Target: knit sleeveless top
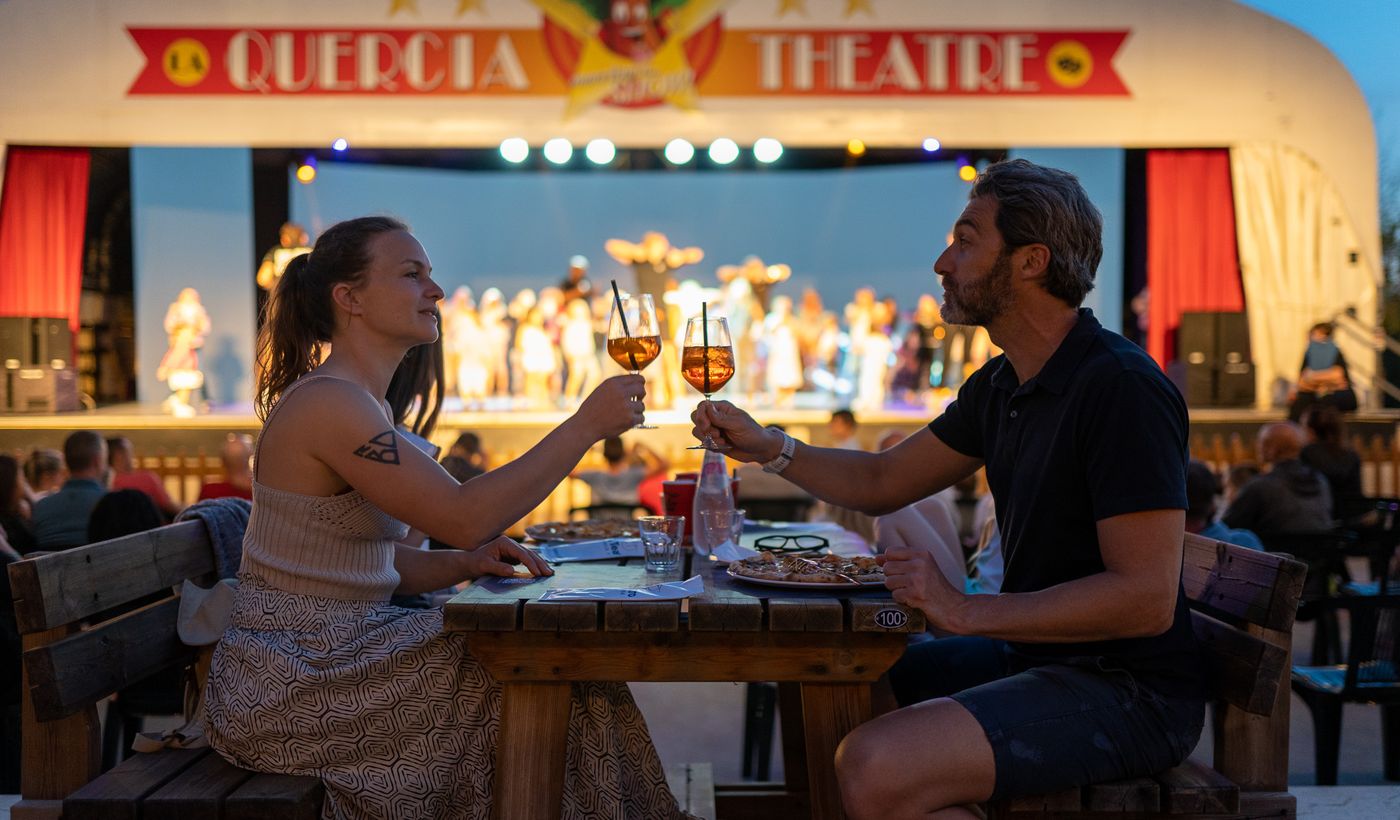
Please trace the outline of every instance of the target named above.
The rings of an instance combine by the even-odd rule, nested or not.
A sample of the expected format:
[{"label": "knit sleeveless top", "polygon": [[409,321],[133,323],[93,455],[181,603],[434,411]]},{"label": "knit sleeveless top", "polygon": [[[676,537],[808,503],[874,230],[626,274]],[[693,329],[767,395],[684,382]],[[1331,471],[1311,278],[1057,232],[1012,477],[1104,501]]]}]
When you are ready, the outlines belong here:
[{"label": "knit sleeveless top", "polygon": [[[315,496],[268,487],[257,480],[262,436],[255,454],[252,509],[244,541],[240,572],[256,575],[272,586],[288,592],[347,600],[386,601],[401,581],[393,563],[396,542],[406,537],[410,527],[377,508],[355,488],[335,496]],[[264,430],[271,424],[289,394],[310,381],[332,376],[305,376],[286,389],[264,423]]]}]

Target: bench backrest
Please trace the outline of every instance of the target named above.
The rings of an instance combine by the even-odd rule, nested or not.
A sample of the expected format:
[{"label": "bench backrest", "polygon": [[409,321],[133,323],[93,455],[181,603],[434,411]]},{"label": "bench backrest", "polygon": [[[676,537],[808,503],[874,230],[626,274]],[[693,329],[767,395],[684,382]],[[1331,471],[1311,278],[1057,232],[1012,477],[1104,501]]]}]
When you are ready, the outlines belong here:
[{"label": "bench backrest", "polygon": [[[23,754],[21,792],[26,799],[59,800],[97,775],[101,756],[95,706],[99,700],[170,665],[192,660],[196,652],[179,641],[176,631],[179,598],[172,592],[184,579],[197,579],[206,585],[214,580],[214,558],[206,526],[197,520],[19,561],[8,566],[17,624],[23,643]],[[155,595],[160,599],[111,617],[110,610]]]},{"label": "bench backrest", "polygon": [[1207,664],[1210,696],[1216,700],[1214,767],[1246,790],[1286,791],[1292,628],[1306,573],[1306,565],[1287,556],[1252,550],[1186,533],[1184,541],[1183,584],[1192,609],[1193,624]]}]

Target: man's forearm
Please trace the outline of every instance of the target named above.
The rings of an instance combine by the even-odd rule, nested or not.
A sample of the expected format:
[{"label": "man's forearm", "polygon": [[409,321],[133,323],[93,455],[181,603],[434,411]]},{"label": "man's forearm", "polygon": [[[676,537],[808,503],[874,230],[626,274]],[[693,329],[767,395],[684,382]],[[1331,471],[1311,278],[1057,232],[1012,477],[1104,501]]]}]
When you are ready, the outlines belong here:
[{"label": "man's forearm", "polygon": [[882,488],[880,462],[880,454],[846,449],[816,447],[798,442],[790,465],[783,471],[782,476],[827,503],[872,514],[879,514],[898,508],[904,504],[890,506],[889,497]]},{"label": "man's forearm", "polygon": [[1036,643],[1062,643],[1107,640],[1159,635],[1170,627],[1175,611],[1177,585],[1156,584],[1160,589],[1144,590],[1141,579],[1107,571],[1035,592],[992,595],[968,595],[950,615],[945,628],[957,634]]}]

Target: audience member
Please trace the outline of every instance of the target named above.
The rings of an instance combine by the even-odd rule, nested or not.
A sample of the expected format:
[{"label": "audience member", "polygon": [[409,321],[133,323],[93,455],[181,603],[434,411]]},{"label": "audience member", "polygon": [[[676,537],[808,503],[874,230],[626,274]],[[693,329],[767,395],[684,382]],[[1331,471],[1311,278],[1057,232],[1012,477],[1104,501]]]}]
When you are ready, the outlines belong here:
[{"label": "audience member", "polygon": [[63,484],[67,477],[64,470],[62,453],[57,450],[49,448],[35,448],[25,465],[25,473],[35,501],[57,491]]},{"label": "audience member", "polygon": [[180,506],[172,500],[165,489],[161,478],[152,471],[138,469],[138,463],[131,440],[124,437],[107,438],[108,454],[108,463],[111,468],[110,483],[110,490],[134,489],[144,493],[151,498],[167,521],[171,519],[180,511]]},{"label": "audience member", "polygon": [[229,433],[221,450],[220,455],[224,476],[222,480],[203,484],[198,499],[202,500],[225,497],[240,497],[252,501],[252,468],[253,438],[246,434],[237,434]]},{"label": "audience member", "polygon": [[1256,477],[1260,475],[1261,471],[1258,465],[1251,461],[1237,463],[1230,467],[1226,474],[1224,485],[1224,507],[1228,508],[1233,502],[1242,488]]},{"label": "audience member", "polygon": [[463,431],[450,447],[447,455],[462,458],[482,472],[489,471],[490,467],[488,454],[483,445],[479,435],[470,431]]},{"label": "audience member", "polygon": [[1262,543],[1254,532],[1246,529],[1231,529],[1216,519],[1216,498],[1221,489],[1218,477],[1207,465],[1193,459],[1187,465],[1186,484],[1188,507],[1185,520],[1185,531],[1209,538],[1253,549],[1263,549]]},{"label": "audience member", "polygon": [[106,492],[107,446],[102,437],[94,431],[82,430],[70,434],[65,441],[63,452],[69,478],[58,491],[39,500],[34,505],[33,528],[38,548],[46,550],[66,549],[87,543],[87,530],[92,510]]},{"label": "audience member", "polygon": [[1349,522],[1366,513],[1366,503],[1361,484],[1361,459],[1359,454],[1347,445],[1345,424],[1341,412],[1330,404],[1316,404],[1303,415],[1309,442],[1301,451],[1300,461],[1326,476],[1332,492],[1332,517],[1340,521]]},{"label": "audience member", "polygon": [[94,543],[146,531],[160,527],[166,523],[162,514],[148,494],[136,489],[118,489],[107,493],[101,497],[92,510],[87,529],[87,543]]},{"label": "audience member", "polygon": [[618,504],[639,505],[639,486],[648,475],[666,472],[670,463],[640,442],[634,444],[629,457],[621,437],[609,437],[603,441],[602,452],[606,465],[605,469],[577,470],[570,476],[586,483],[591,489],[591,505]]},{"label": "audience member", "polygon": [[827,426],[831,441],[831,446],[836,448],[850,450],[863,450],[857,437],[858,423],[853,412],[848,409],[838,409],[832,413]]},{"label": "audience member", "polygon": [[1332,494],[1324,475],[1299,460],[1305,437],[1303,430],[1292,422],[1277,422],[1262,426],[1257,439],[1257,455],[1266,472],[1244,485],[1220,519],[1230,528],[1251,530],[1267,541],[1269,535],[1326,530],[1332,526]]},{"label": "audience member", "polygon": [[32,551],[36,544],[31,527],[32,505],[32,494],[20,468],[18,460],[8,455],[0,455],[0,534],[4,535],[12,549],[21,554]]}]

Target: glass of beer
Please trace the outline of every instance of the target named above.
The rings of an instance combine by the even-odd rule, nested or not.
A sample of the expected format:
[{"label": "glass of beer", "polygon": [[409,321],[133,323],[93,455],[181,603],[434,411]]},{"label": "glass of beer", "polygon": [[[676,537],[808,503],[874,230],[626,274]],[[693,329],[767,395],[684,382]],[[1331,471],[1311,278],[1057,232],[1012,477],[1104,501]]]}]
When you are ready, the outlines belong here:
[{"label": "glass of beer", "polygon": [[[659,356],[661,349],[661,341],[659,327],[651,294],[642,294],[627,297],[615,302],[608,329],[607,350],[610,357],[622,367],[636,375]],[[636,429],[656,429],[654,425],[637,424]]]},{"label": "glass of beer", "polygon": [[[730,332],[725,318],[692,317],[687,322],[684,337],[681,364],[681,373],[686,382],[699,391],[709,400],[712,393],[721,390],[736,372]],[[707,435],[701,444],[687,449],[705,449],[720,452],[732,449]]]}]

